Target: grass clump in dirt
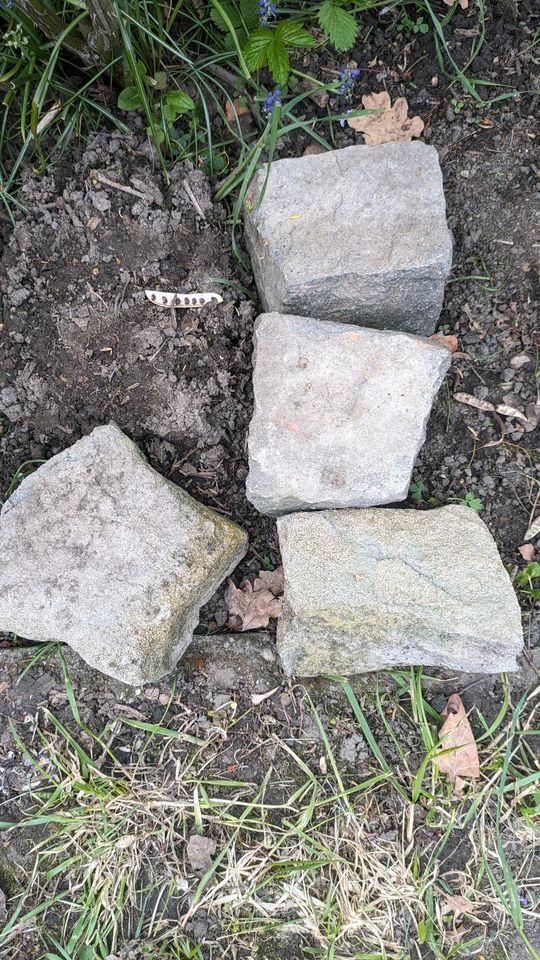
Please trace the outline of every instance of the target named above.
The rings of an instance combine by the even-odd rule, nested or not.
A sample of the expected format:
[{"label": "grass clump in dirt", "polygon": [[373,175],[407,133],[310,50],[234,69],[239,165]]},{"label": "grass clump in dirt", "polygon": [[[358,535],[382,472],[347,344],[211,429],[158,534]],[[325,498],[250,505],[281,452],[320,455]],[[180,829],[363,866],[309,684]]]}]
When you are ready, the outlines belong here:
[{"label": "grass clump in dirt", "polygon": [[[63,151],[72,136],[86,135],[99,127],[114,126],[124,133],[144,125],[164,172],[178,160],[191,160],[217,182],[217,199],[243,190],[263,154],[271,159],[279,139],[300,130],[324,149],[335,147],[336,124],[351,112],[355,71],[348,64],[367,16],[379,18],[384,29],[404,38],[429,35],[440,72],[480,109],[514,95],[507,85],[475,78],[470,71],[486,40],[486,12],[484,0],[475,0],[470,49],[458,64],[449,35],[459,5],[432,4],[427,0],[386,5],[382,0],[366,0],[348,5],[338,0],[323,0],[310,4],[297,0],[284,5],[263,0],[236,0],[165,4],[134,0],[91,0],[84,6],[34,0],[15,0],[0,7],[0,88],[4,93],[4,112],[0,127],[0,197],[11,217],[17,204],[17,185],[26,161],[42,172]],[[334,65],[322,79],[312,75],[310,57],[320,58],[328,52]],[[322,97],[323,110],[314,116],[305,115],[312,96]],[[327,106],[329,92],[342,97],[343,111],[334,112]]]},{"label": "grass clump in dirt", "polygon": [[[41,957],[51,960],[103,960],[107,958],[152,956],[201,958],[271,956],[271,942],[280,955],[327,958],[389,960],[432,955],[440,960],[485,949],[494,938],[515,931],[535,959],[540,955],[528,935],[529,925],[540,918],[540,877],[534,872],[540,804],[540,769],[533,748],[539,690],[527,692],[513,705],[507,686],[498,714],[490,724],[477,710],[473,718],[481,760],[481,779],[458,800],[431,761],[437,748],[438,715],[424,697],[422,671],[393,674],[392,690],[378,688],[368,715],[348,682],[335,677],[341,706],[350,710],[370,756],[360,770],[345,772],[330,728],[303,687],[292,691],[307,722],[304,732],[275,726],[249,748],[261,758],[259,778],[232,776],[238,764],[219,767],[223,752],[261,705],[240,710],[236,700],[220,705],[219,719],[204,738],[195,735],[197,715],[187,707],[169,717],[173,694],[165,704],[159,724],[127,716],[114,717],[98,735],[82,721],[65,662],[65,686],[73,722],[67,727],[48,709],[31,751],[18,742],[36,768],[43,785],[30,796],[26,816],[19,824],[2,827],[36,836],[33,868],[25,892],[9,901],[9,916],[0,936],[2,958]],[[137,739],[136,760],[122,763],[122,736],[127,730]],[[196,857],[192,851],[192,837],[199,837]],[[296,938],[300,954],[291,949],[290,937]]]}]

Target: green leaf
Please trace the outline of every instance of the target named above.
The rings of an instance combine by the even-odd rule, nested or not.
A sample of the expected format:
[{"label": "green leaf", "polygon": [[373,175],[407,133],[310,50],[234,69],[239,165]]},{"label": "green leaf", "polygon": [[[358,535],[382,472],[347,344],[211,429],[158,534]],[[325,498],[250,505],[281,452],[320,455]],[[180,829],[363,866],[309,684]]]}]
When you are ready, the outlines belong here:
[{"label": "green leaf", "polygon": [[288,19],[280,23],[274,32],[276,36],[285,46],[300,47],[311,47],[316,45],[316,40],[297,20]]},{"label": "green leaf", "polygon": [[344,51],[350,49],[354,44],[357,32],[357,25],[354,16],[349,12],[345,10],[337,3],[332,0],[325,0],[320,8],[318,17],[320,26],[328,36],[331,42],[338,51]]},{"label": "green leaf", "polygon": [[147,78],[147,69],[145,63],[141,60],[136,60],[136,67],[138,75],[143,82],[146,82]]},{"label": "green leaf", "polygon": [[284,44],[280,39],[276,31],[273,36],[271,42],[268,46],[267,51],[267,60],[270,71],[278,84],[282,85],[286,83],[290,72],[290,62],[288,53]]},{"label": "green leaf", "polygon": [[254,70],[261,69],[268,62],[268,49],[273,39],[273,32],[267,28],[259,28],[252,33],[245,47],[244,54],[246,62],[250,70]]},{"label": "green leaf", "polygon": [[240,0],[240,9],[242,20],[249,31],[253,30],[259,23],[259,17],[258,0]]},{"label": "green leaf", "polygon": [[467,492],[464,497],[462,501],[463,505],[467,506],[476,512],[479,513],[483,511],[484,507],[483,501],[479,498],[475,496],[475,494],[471,492]]},{"label": "green leaf", "polygon": [[149,85],[153,87],[157,90],[163,91],[166,90],[167,84],[167,74],[163,71],[158,71],[153,78],[148,78]]},{"label": "green leaf", "polygon": [[537,577],[540,577],[540,563],[535,561],[529,563],[525,568],[516,575],[516,582],[520,585],[527,585],[530,580]]},{"label": "green leaf", "polygon": [[139,90],[136,86],[132,85],[125,88],[119,95],[117,103],[119,109],[126,111],[131,111],[136,109],[142,105],[142,99]]},{"label": "green leaf", "polygon": [[181,90],[171,90],[165,96],[165,101],[167,107],[175,110],[177,116],[184,113],[189,112],[195,109],[195,104],[190,95]]},{"label": "green leaf", "polygon": [[[221,6],[230,20],[233,27],[236,29],[240,28],[242,21],[241,16],[236,7],[230,3],[222,3]],[[221,13],[213,6],[210,12],[211,18],[218,28],[224,33],[228,32],[229,28]]]}]

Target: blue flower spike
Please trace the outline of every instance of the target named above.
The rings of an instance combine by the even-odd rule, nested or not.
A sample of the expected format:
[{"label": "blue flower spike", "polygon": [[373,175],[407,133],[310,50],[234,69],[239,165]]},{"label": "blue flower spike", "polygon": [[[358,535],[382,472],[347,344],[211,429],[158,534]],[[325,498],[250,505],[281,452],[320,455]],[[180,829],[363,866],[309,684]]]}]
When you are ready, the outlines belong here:
[{"label": "blue flower spike", "polygon": [[270,92],[263,101],[261,108],[264,113],[271,114],[275,107],[282,105],[282,92],[279,88],[275,88],[275,90]]},{"label": "blue flower spike", "polygon": [[355,81],[361,73],[359,68],[350,69],[346,68],[341,71],[339,77],[341,84],[337,91],[338,95],[343,96],[348,96],[352,91]]},{"label": "blue flower spike", "polygon": [[258,6],[259,18],[262,25],[268,24],[269,20],[275,17],[277,12],[277,7],[275,3],[271,2],[271,0],[259,0]]}]

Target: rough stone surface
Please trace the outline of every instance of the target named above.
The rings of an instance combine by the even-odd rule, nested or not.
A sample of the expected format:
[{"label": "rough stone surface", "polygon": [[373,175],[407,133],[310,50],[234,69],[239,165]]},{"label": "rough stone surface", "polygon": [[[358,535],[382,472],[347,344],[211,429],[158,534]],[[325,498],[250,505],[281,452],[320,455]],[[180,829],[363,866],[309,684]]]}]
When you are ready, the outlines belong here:
[{"label": "rough stone surface", "polygon": [[366,506],[396,502],[407,497],[414,460],[423,442],[432,402],[451,360],[450,352],[441,344],[393,331],[381,331],[301,317],[266,314],[258,318],[255,327],[254,382],[255,407],[249,434],[249,472],[246,496],[262,514],[278,515],[296,510],[331,507]]},{"label": "rough stone surface", "polygon": [[494,541],[482,520],[468,507],[454,505],[432,510],[369,509],[296,514],[278,519],[278,529],[285,573],[284,613],[278,624],[278,649],[287,673],[296,675],[351,674],[402,665],[426,665],[491,674],[517,669],[515,659],[523,644],[519,606],[509,577],[502,564]]},{"label": "rough stone surface", "polygon": [[263,199],[259,205],[267,169],[257,171],[248,192],[245,208],[245,234],[264,310],[303,315],[427,335],[433,332],[442,307],[444,286],[451,267],[452,241],[447,225],[441,172],[435,148],[417,141],[388,143],[380,146],[356,146],[316,155],[272,162]]},{"label": "rough stone surface", "polygon": [[39,468],[19,486],[4,506],[0,518],[0,629],[36,641],[65,640],[92,666],[127,683],[136,684],[160,677],[172,668],[190,642],[200,608],[246,552],[247,538],[243,531],[155,472],[132,441],[113,424],[100,427]]}]

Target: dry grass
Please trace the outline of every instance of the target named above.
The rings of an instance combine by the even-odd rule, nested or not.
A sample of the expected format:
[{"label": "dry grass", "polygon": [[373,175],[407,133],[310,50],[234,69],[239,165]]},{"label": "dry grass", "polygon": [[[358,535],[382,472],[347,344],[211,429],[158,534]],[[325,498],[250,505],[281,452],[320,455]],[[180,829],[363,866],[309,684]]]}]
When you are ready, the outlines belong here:
[{"label": "dry grass", "polygon": [[[21,944],[32,932],[58,951],[43,956],[72,960],[111,957],[131,940],[152,942],[160,957],[243,957],[264,936],[295,932],[306,943],[306,955],[329,959],[421,957],[425,944],[437,958],[449,958],[458,950],[480,951],[495,932],[513,928],[527,945],[526,923],[540,919],[540,877],[538,867],[539,766],[532,749],[538,690],[513,707],[505,704],[499,723],[481,738],[482,779],[468,797],[458,802],[430,764],[418,767],[403,748],[404,762],[390,768],[374,736],[372,773],[359,783],[343,783],[329,737],[311,704],[312,713],[323,735],[324,756],[303,760],[304,742],[272,736],[277,759],[259,784],[211,779],[206,770],[221,748],[215,739],[204,743],[190,735],[188,718],[183,729],[149,728],[139,762],[120,766],[111,750],[126,721],[115,721],[95,745],[99,763],[54,719],[35,761],[50,784],[38,794],[27,822],[16,828],[46,831],[36,845],[34,874],[0,936],[2,960],[21,960]],[[401,696],[398,707],[422,733],[427,753],[434,731],[418,698],[422,687],[411,681],[407,699]],[[203,873],[195,871],[187,858],[186,841],[193,832],[212,837],[218,844],[210,867]],[[199,947],[188,939],[189,922],[200,917],[209,919],[208,943]],[[367,721],[357,701],[352,705],[364,735]],[[162,747],[147,763],[149,741]],[[465,853],[455,858],[456,840],[463,844]],[[378,700],[380,720],[387,708]]]}]

